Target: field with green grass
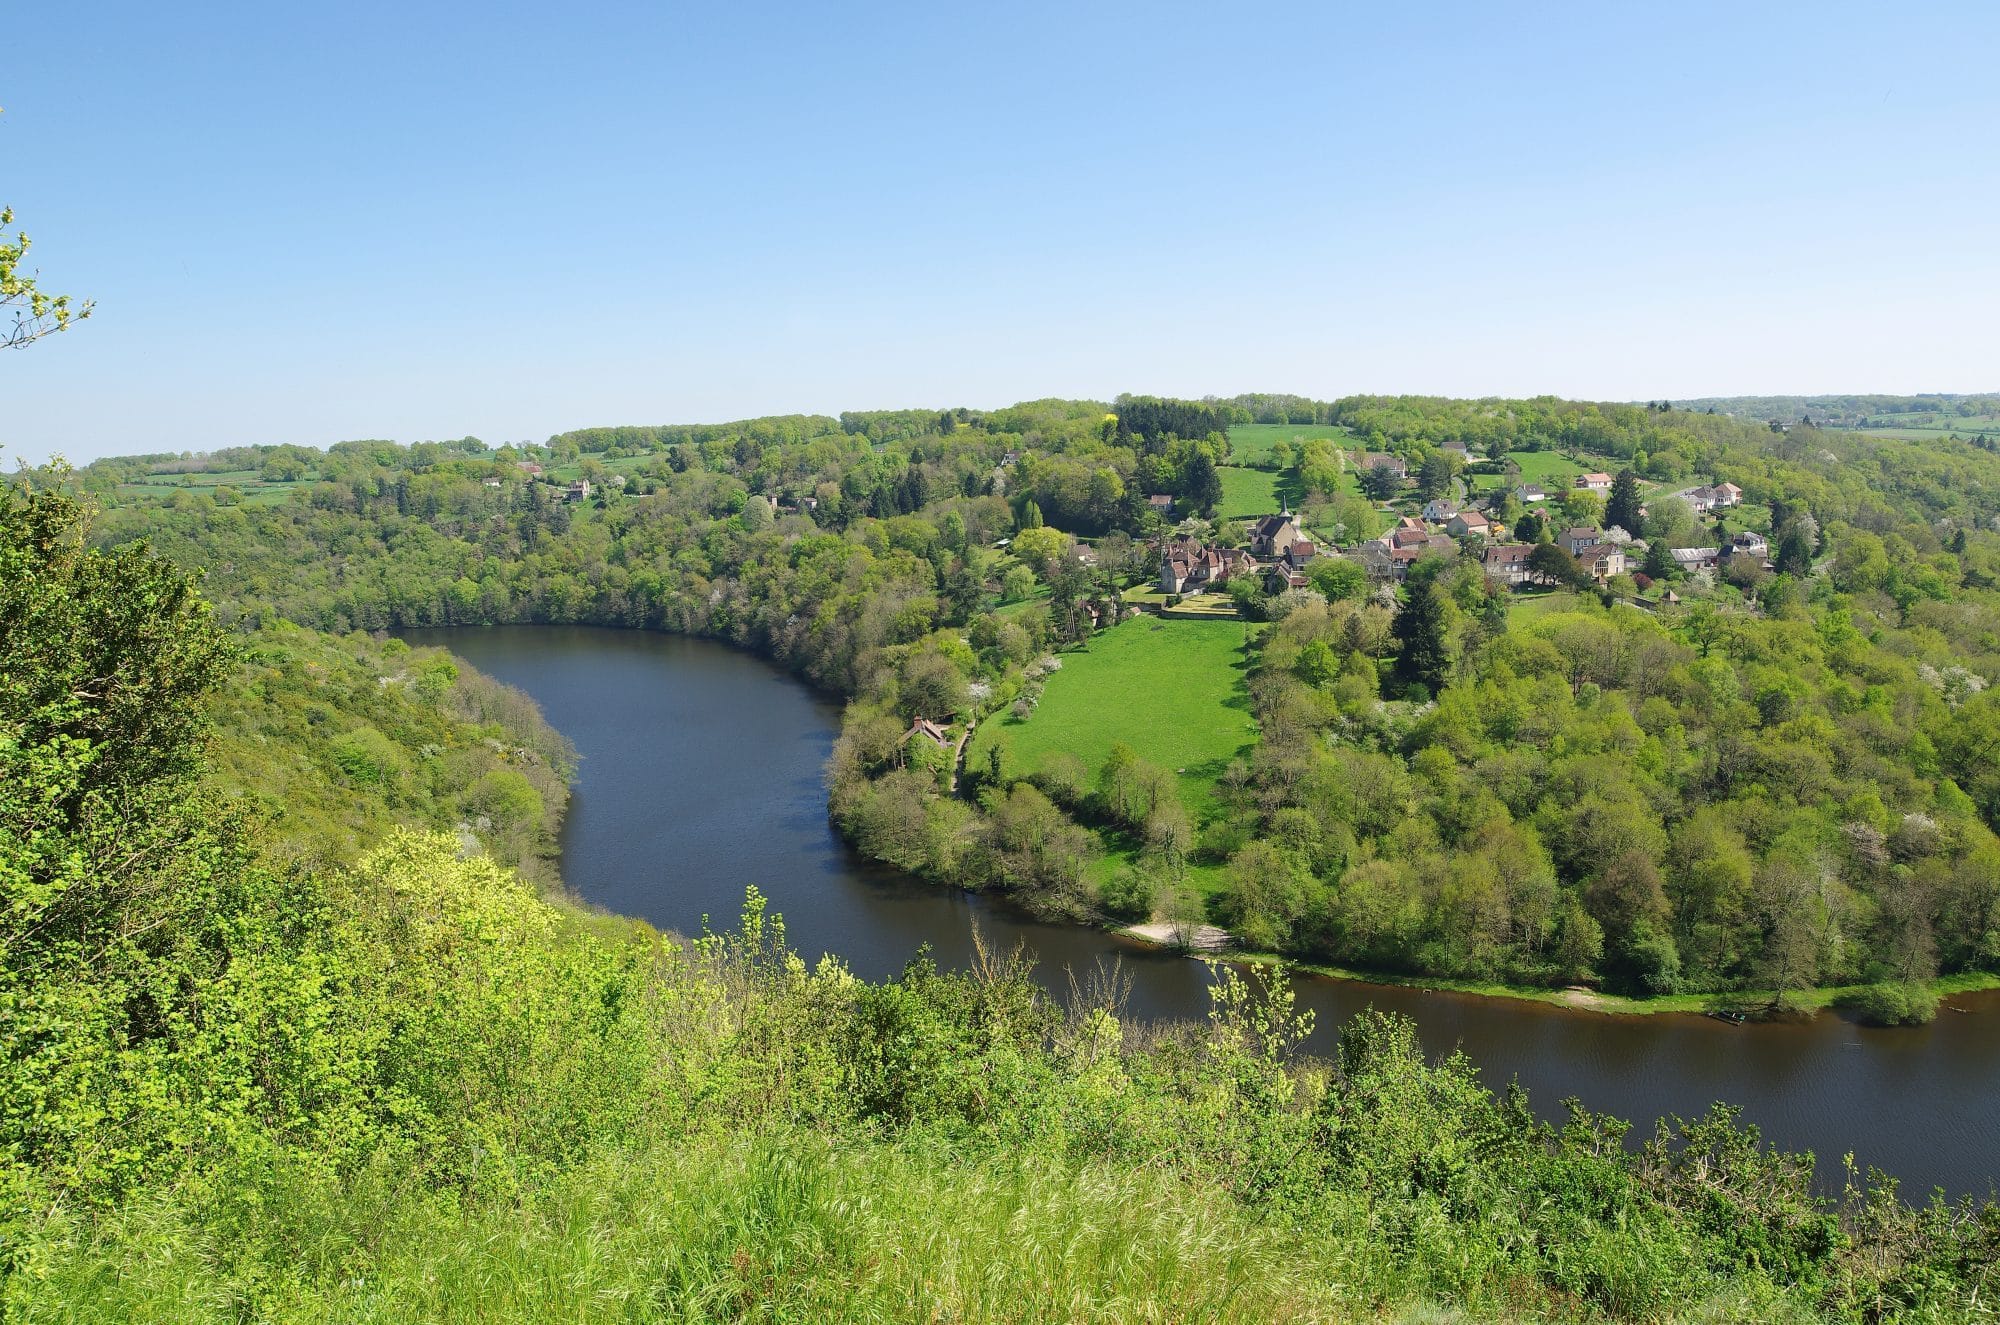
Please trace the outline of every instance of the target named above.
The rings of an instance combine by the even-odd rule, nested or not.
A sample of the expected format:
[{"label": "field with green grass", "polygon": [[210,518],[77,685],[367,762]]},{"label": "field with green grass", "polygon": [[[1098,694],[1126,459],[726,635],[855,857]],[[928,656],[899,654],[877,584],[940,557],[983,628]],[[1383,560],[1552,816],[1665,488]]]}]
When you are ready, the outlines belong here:
[{"label": "field with green grass", "polygon": [[1349,431],[1337,425],[1304,425],[1249,424],[1233,426],[1228,432],[1232,459],[1240,464],[1252,463],[1268,456],[1279,442],[1324,438],[1332,439],[1343,445],[1349,442]]},{"label": "field with green grass", "polygon": [[1960,415],[1953,411],[1929,411],[1897,414],[1871,415],[1868,425],[1856,430],[1867,434],[1911,440],[1923,440],[1954,435],[1963,438],[1985,433],[1990,436],[2000,432],[2000,415]]},{"label": "field with green grass", "polygon": [[1966,420],[1955,426],[1938,425],[1934,427],[1902,425],[1887,427],[1870,427],[1856,430],[1867,435],[1907,441],[1929,441],[1956,436],[1961,439],[1969,439],[1983,434],[1989,437],[2000,435],[2000,420],[1990,419]]},{"label": "field with green grass", "polygon": [[265,482],[256,469],[200,473],[148,473],[141,482],[119,484],[117,491],[122,496],[167,500],[181,492],[214,495],[219,488],[228,487],[234,490],[245,504],[276,504],[285,501],[293,490],[306,487],[317,481],[318,474],[308,474],[303,480]]},{"label": "field with green grass", "polygon": [[1518,483],[1539,484],[1552,493],[1569,488],[1575,476],[1588,471],[1584,466],[1562,454],[1550,451],[1515,451],[1507,453],[1506,458],[1518,465],[1521,471]]},{"label": "field with green grass", "polygon": [[1218,517],[1224,519],[1246,519],[1274,512],[1280,508],[1281,488],[1290,489],[1290,476],[1272,472],[1224,465],[1217,470],[1222,482],[1223,498],[1217,509]]},{"label": "field with green grass", "polygon": [[1534,589],[1516,592],[1509,600],[1508,613],[1510,624],[1520,624],[1545,615],[1580,610],[1582,605],[1577,594],[1569,590]]},{"label": "field with green grass", "polygon": [[1771,527],[1771,510],[1766,504],[1745,503],[1732,508],[1728,508],[1716,513],[1722,517],[1730,531],[1749,530],[1768,533]]},{"label": "field with green grass", "polygon": [[1256,740],[1242,649],[1246,626],[1236,621],[1164,621],[1141,616],[1092,636],[1087,649],[1062,655],[1062,669],[1047,679],[1042,699],[1027,720],[1001,716],[982,723],[969,752],[968,765],[983,768],[988,748],[1003,746],[1010,771],[1030,773],[1055,751],[1072,752],[1095,772],[1117,742],[1125,744],[1150,763],[1180,772],[1179,787],[1189,813],[1199,821],[1211,804],[1215,783],[1231,760],[1247,753]]}]

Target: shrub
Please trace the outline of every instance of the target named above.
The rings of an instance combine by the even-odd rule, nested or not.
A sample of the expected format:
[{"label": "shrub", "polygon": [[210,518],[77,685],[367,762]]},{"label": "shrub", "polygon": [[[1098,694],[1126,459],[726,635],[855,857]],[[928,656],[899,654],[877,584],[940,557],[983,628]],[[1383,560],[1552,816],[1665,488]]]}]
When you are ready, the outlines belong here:
[{"label": "shrub", "polygon": [[399,778],[407,764],[402,748],[374,727],[364,725],[334,738],[329,742],[328,753],[333,763],[354,783],[370,786],[393,782]]},{"label": "shrub", "polygon": [[1855,1013],[1864,1024],[1879,1026],[1912,1026],[1926,1024],[1934,1019],[1938,1004],[1937,996],[1924,984],[1883,982],[1865,986],[1841,996],[1837,1005]]},{"label": "shrub", "polygon": [[1132,922],[1142,922],[1150,918],[1155,904],[1156,889],[1151,879],[1136,869],[1126,868],[1117,872],[1100,886],[1100,902],[1106,914],[1116,919]]}]

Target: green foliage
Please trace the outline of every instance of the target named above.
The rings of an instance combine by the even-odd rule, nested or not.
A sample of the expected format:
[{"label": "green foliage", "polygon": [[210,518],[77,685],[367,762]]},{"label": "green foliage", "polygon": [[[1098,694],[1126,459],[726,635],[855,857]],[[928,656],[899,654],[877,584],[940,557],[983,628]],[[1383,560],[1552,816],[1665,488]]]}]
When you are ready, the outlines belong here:
[{"label": "green foliage", "polygon": [[69,295],[51,295],[39,287],[38,278],[23,266],[32,242],[24,231],[6,232],[15,220],[13,209],[0,206],[0,315],[11,319],[10,325],[0,329],[0,349],[21,348],[44,336],[65,330],[73,323],[91,317],[94,306],[90,301],[75,303]]},{"label": "green foliage", "polygon": [[406,771],[400,747],[373,727],[363,727],[335,736],[328,744],[329,757],[342,773],[354,783],[371,788],[390,786],[398,782]]},{"label": "green foliage", "polygon": [[969,754],[975,764],[995,745],[1006,747],[1008,764],[1020,777],[1033,773],[1052,753],[1067,752],[1095,767],[1121,742],[1152,764],[1176,771],[1188,809],[1199,815],[1225,765],[1254,740],[1255,730],[1244,707],[1246,694],[1239,669],[1244,628],[1233,622],[1157,621],[1141,616],[1093,636],[1086,651],[1061,655],[1061,667],[1046,679],[1044,697],[1027,720],[994,720],[981,725]]},{"label": "green foliage", "polygon": [[1152,879],[1144,872],[1128,867],[1117,871],[1099,887],[1099,906],[1108,917],[1129,923],[1146,921],[1152,916],[1159,893]]},{"label": "green foliage", "polygon": [[[969,973],[946,973],[920,957],[897,980],[867,985],[829,958],[809,968],[753,889],[737,931],[682,943],[549,900],[454,835],[393,830],[355,862],[274,859],[274,827],[220,812],[202,738],[236,662],[180,574],[140,550],[84,552],[72,503],[38,492],[0,507],[0,816],[7,924],[0,953],[0,1303],[11,1320],[882,1319],[921,1313],[963,1319],[1366,1318],[1409,1302],[1532,1319],[1964,1316],[1995,1290],[1992,1210],[1903,1207],[1886,1188],[1817,1195],[1809,1160],[1769,1151],[1725,1109],[1626,1147],[1626,1124],[1576,1111],[1561,1129],[1538,1123],[1517,1090],[1496,1098],[1460,1054],[1430,1061],[1406,1019],[1366,1013],[1343,1028],[1335,1063],[1297,1057],[1310,1026],[1282,973],[1213,967],[1209,1024],[1137,1035],[1120,1021],[1116,988],[1060,1008],[1030,982],[1020,956],[982,952]],[[464,671],[440,695],[421,692],[435,654],[280,633],[254,642],[245,685],[373,667],[316,725],[382,734],[508,703]],[[997,877],[1054,902],[1081,899],[1083,837],[1037,789],[1019,782],[996,800],[976,847]],[[1295,816],[1244,869],[1281,888],[1332,857]],[[1478,848],[1514,896],[1536,888],[1534,835],[1485,825]],[[487,767],[462,790],[472,807],[526,813],[539,797],[524,764]],[[959,842],[967,825],[929,821],[946,803],[896,785],[906,770],[849,787]],[[1348,783],[1358,815],[1387,813],[1410,790],[1381,755]],[[1552,833],[1564,855],[1646,835],[1608,810]],[[885,715],[858,706],[838,759],[864,760]],[[1915,859],[1928,830],[1904,819],[1883,849]],[[1442,786],[1453,761],[1413,758],[1414,777]],[[150,722],[148,747],[117,743],[114,722]],[[244,709],[290,714],[284,687]],[[1595,784],[1583,795],[1615,808],[1617,788]]]},{"label": "green foliage", "polygon": [[1407,589],[1403,606],[1397,614],[1394,627],[1397,644],[1396,678],[1407,686],[1417,687],[1430,694],[1442,688],[1449,673],[1451,662],[1446,636],[1445,607],[1431,579],[1414,577]]},{"label": "green foliage", "polygon": [[436,650],[410,650],[403,642],[351,635],[339,639],[279,623],[249,636],[234,675],[207,707],[214,726],[208,784],[264,821],[268,835],[289,856],[352,859],[400,824],[459,831],[532,879],[553,878],[552,860],[575,758],[566,741],[547,726],[529,697]]},{"label": "green foliage", "polygon": [[1842,996],[1837,1005],[1852,1011],[1866,1024],[1878,1026],[1908,1026],[1925,1024],[1935,1019],[1939,998],[1927,986],[1895,983],[1877,983],[1868,985]]},{"label": "green foliage", "polygon": [[[1792,988],[2000,967],[2000,463],[1990,448],[1940,435],[1916,444],[1667,408],[1543,400],[1130,401],[1130,418],[1086,401],[1030,401],[1001,411],[914,411],[565,435],[546,447],[492,452],[476,439],[412,446],[359,441],[307,456],[310,480],[283,505],[228,508],[176,486],[172,508],[118,486],[140,478],[250,485],[273,462],[289,474],[301,457],[274,447],[106,462],[73,480],[112,497],[106,541],[144,534],[184,566],[230,566],[218,619],[244,628],[285,616],[337,633],[449,622],[584,621],[710,634],[767,655],[853,703],[831,788],[836,821],[870,852],[953,884],[1005,877],[986,807],[916,775],[876,729],[907,714],[906,682],[948,681],[933,654],[964,679],[965,714],[984,713],[962,794],[999,771],[1055,787],[1040,755],[1068,747],[1100,765],[1116,740],[1182,783],[1182,818],[1132,815],[1054,792],[1055,809],[1103,830],[1086,841],[1086,878],[1101,884],[1116,856],[1173,878],[1190,869],[1219,907],[1243,845],[1291,824],[1284,852],[1301,887],[1297,915],[1254,898],[1290,951],[1322,959],[1489,979],[1612,983],[1630,991]],[[1482,460],[1468,477],[1479,486],[1519,479],[1568,493],[1570,475],[1592,468],[1619,473],[1647,498],[1650,572],[1677,590],[1658,617],[1601,610],[1592,596],[1492,593],[1469,568],[1422,567],[1401,630],[1346,559],[1320,558],[1309,570],[1329,607],[1292,595],[1273,614],[1287,617],[1256,638],[1219,626],[1253,669],[1224,669],[1190,638],[1094,667],[1134,623],[1101,633],[1053,675],[1033,661],[1117,616],[1118,590],[1155,573],[1136,493],[1182,493],[1204,467],[1229,458],[1223,428],[1242,431],[1244,456],[1297,467],[1314,529],[1356,538],[1375,514],[1341,465],[1341,450],[1399,454],[1420,465],[1457,441]],[[331,683],[318,701],[291,692],[267,733],[236,732],[225,713],[230,791],[320,848],[350,855],[364,841],[370,795],[400,821],[499,835],[465,792],[504,765],[522,773],[553,810],[547,778],[510,754],[425,734],[421,717],[382,711],[361,685]],[[1668,494],[1725,478],[1748,489],[1726,527],[1768,529],[1784,573],[1678,576],[1665,548],[1713,544],[1718,527]],[[519,461],[583,473],[613,451],[634,493],[601,509],[567,505]],[[389,706],[434,706],[449,727],[463,685],[385,658]],[[1042,515],[1054,550],[1047,593],[994,546],[1019,514]],[[1675,845],[1711,814],[1749,827],[1696,860]],[[734,519],[755,492],[794,510],[767,530]],[[1583,592],[1583,572],[1545,548],[1542,569]],[[1060,556],[1074,534],[1096,535],[1094,569]],[[503,858],[536,859],[533,842],[485,844]],[[1881,807],[1849,817],[1841,808],[1868,792]]]}]

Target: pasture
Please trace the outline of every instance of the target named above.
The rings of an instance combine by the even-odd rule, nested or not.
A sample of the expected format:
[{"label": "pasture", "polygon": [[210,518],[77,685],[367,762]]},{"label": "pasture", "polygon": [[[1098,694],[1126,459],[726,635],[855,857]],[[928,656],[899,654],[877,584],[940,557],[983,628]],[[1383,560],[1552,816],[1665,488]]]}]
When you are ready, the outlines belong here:
[{"label": "pasture", "polygon": [[228,471],[175,473],[150,471],[141,481],[119,484],[116,490],[120,496],[168,500],[181,492],[214,496],[219,488],[231,488],[245,505],[270,505],[285,502],[293,490],[309,486],[319,478],[317,472],[295,481],[263,481],[256,469]]},{"label": "pasture", "polygon": [[1289,493],[1295,484],[1290,475],[1224,465],[1217,470],[1222,483],[1223,495],[1216,512],[1219,520],[1247,519],[1279,511],[1282,490]]},{"label": "pasture", "polygon": [[1228,431],[1232,461],[1237,464],[1253,464],[1268,457],[1279,442],[1326,438],[1344,446],[1349,444],[1349,434],[1345,428],[1334,425],[1246,424],[1231,427]]},{"label": "pasture", "polygon": [[1576,476],[1587,471],[1585,466],[1561,453],[1552,451],[1514,451],[1507,453],[1506,458],[1519,466],[1521,473],[1517,482],[1540,485],[1554,493],[1568,489]]},{"label": "pasture", "polygon": [[1086,649],[1061,655],[1061,669],[1047,679],[1040,703],[1025,720],[1001,715],[982,723],[968,753],[968,766],[984,768],[989,748],[1002,746],[1011,775],[1031,773],[1058,750],[1077,755],[1094,776],[1116,743],[1126,744],[1142,759],[1179,774],[1178,787],[1190,815],[1199,822],[1211,808],[1216,781],[1232,759],[1248,755],[1258,737],[1246,684],[1245,627],[1241,622],[1161,620],[1140,616],[1092,636]]}]

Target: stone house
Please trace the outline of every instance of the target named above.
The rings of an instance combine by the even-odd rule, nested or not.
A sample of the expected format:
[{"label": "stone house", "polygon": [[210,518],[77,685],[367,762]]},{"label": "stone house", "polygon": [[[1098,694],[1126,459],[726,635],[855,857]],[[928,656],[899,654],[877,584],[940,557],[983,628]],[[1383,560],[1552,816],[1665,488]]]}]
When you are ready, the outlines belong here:
[{"label": "stone house", "polygon": [[1554,540],[1573,556],[1582,559],[1588,550],[1604,542],[1602,532],[1594,527],[1575,527],[1564,531]]},{"label": "stone house", "polygon": [[1490,536],[1493,530],[1493,524],[1484,513],[1477,511],[1461,511],[1452,516],[1446,524],[1446,532],[1454,537],[1462,537],[1472,534]]},{"label": "stone house", "polygon": [[1264,516],[1255,521],[1250,530],[1251,551],[1256,557],[1267,558],[1282,556],[1291,543],[1303,537],[1303,533],[1287,509],[1278,514]]},{"label": "stone house", "polygon": [[1275,596],[1291,589],[1301,589],[1309,586],[1310,581],[1303,571],[1291,568],[1282,563],[1272,565],[1266,570],[1263,580],[1263,587],[1266,594]]},{"label": "stone house", "polygon": [[1482,553],[1483,569],[1488,577],[1510,588],[1534,582],[1535,576],[1528,566],[1535,545],[1523,543],[1489,545]]}]

